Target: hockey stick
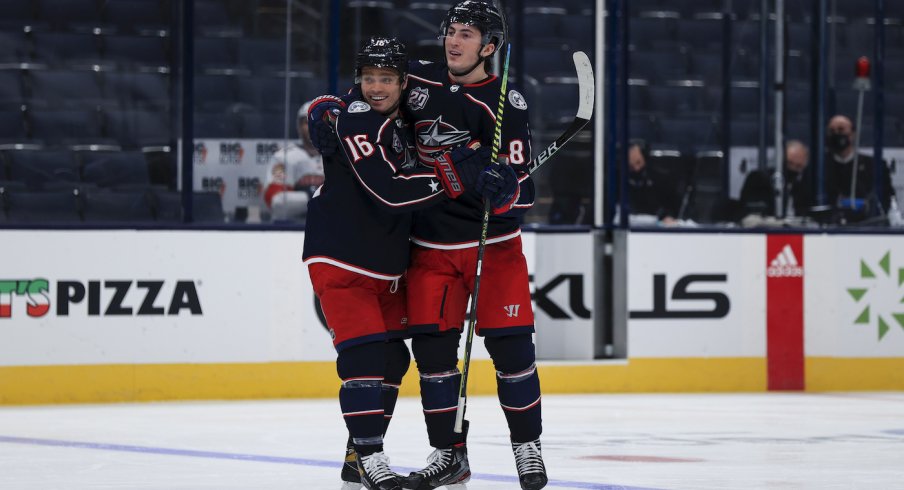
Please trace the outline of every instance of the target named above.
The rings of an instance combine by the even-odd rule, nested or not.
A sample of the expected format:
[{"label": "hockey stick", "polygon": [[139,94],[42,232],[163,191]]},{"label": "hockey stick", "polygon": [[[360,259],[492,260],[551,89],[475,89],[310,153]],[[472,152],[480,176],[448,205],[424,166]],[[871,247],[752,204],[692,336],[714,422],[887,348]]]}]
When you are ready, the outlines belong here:
[{"label": "hockey stick", "polygon": [[573,121],[563,134],[552,143],[535,158],[527,163],[527,173],[532,174],[547,161],[588,124],[592,116],[594,107],[594,74],[588,57],[582,50],[572,53],[579,85],[579,108]]},{"label": "hockey stick", "polygon": [[[574,120],[564,133],[526,165],[528,174],[532,174],[547,161],[588,124],[593,112],[594,104],[594,75],[589,59],[584,52],[578,51],[573,54],[579,88],[579,107]],[[469,375],[470,358],[476,326],[477,308],[483,257],[485,251],[490,209],[489,200],[485,201],[481,233],[477,254],[477,268],[465,346],[462,374],[454,431],[461,434],[464,419],[467,395],[467,383]],[[501,145],[501,123],[506,91],[510,45],[508,45],[503,73],[502,86],[497,114],[492,153],[492,161],[495,162]]]},{"label": "hockey stick", "polygon": [[[481,278],[482,263],[485,252],[491,204],[489,199],[484,199],[481,234],[477,252],[477,264],[468,325],[464,355],[462,376],[459,393],[458,404],[454,428],[454,433],[461,433],[465,414],[467,391],[467,384],[473,339],[476,328],[476,316]],[[507,86],[511,44],[507,43],[499,100],[496,113],[493,142],[491,152],[491,162],[496,162],[501,144],[501,128],[507,90]]]}]

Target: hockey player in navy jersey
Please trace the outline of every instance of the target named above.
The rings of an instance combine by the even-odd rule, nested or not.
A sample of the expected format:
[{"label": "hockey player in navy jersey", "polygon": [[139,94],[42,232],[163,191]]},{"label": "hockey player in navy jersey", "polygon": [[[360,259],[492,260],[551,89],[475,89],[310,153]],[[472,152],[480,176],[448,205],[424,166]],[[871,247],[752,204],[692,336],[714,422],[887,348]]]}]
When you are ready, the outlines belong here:
[{"label": "hockey player in navy jersey", "polygon": [[[483,337],[497,373],[497,394],[508,425],[521,488],[533,490],[542,488],[548,483],[540,445],[541,426],[540,385],[535,363],[534,326],[526,261],[522,252],[520,218],[534,203],[534,186],[523,165],[531,160],[531,141],[526,100],[510,82],[505,101],[499,154],[505,161],[497,170],[504,178],[491,202],[492,214],[489,223],[477,315],[477,334]],[[467,479],[470,473],[464,435],[453,432],[461,374],[457,367],[457,353],[469,298],[474,286],[477,250],[483,213],[483,201],[472,193],[416,213],[412,237],[412,256],[407,275],[409,291],[409,331],[412,335],[412,348],[421,379],[421,397],[431,445],[435,448],[426,468],[411,474],[405,486],[409,488],[430,489]],[[446,63],[412,64],[405,110],[414,127],[420,161],[432,164],[430,155],[461,140],[477,140],[486,146],[492,145],[501,80],[487,73],[487,59],[505,43],[503,16],[492,4],[469,0],[456,3],[442,21],[440,34],[444,47]]]},{"label": "hockey player in navy jersey", "polygon": [[[533,204],[534,186],[523,166],[532,159],[527,103],[517,88],[511,88],[505,96],[500,155],[506,163],[487,167],[474,186],[480,193],[465,193],[462,197],[416,213],[412,236],[411,264],[407,273],[408,295],[408,329],[421,381],[421,396],[430,444],[435,448],[425,468],[411,474],[405,483],[406,488],[429,489],[466,482],[471,477],[464,435],[453,433],[461,375],[457,367],[457,352],[465,320],[468,298],[473,288],[484,198],[491,200],[492,209],[482,273],[481,295],[477,315],[478,335],[483,336],[497,372],[497,393],[507,421],[521,488],[532,490],[543,488],[548,482],[539,439],[542,431],[539,377],[535,367],[534,326],[527,269],[520,238],[520,218]],[[446,57],[444,63],[412,62],[409,67],[409,84],[403,110],[414,127],[419,161],[425,165],[443,164],[436,157],[459,145],[478,142],[486,148],[492,145],[501,81],[487,72],[487,61],[504,43],[504,21],[500,12],[490,3],[468,0],[456,3],[445,16],[440,31]],[[311,138],[326,155],[331,149],[330,126],[320,122],[325,107],[311,113]]]},{"label": "hockey player in navy jersey", "polygon": [[[396,400],[398,388],[411,358],[401,338],[406,335],[405,289],[400,280],[409,260],[409,237],[413,211],[441,203],[450,198],[459,198],[484,168],[487,152],[463,147],[447,155],[446,167],[416,167],[399,112],[400,97],[406,85],[407,58],[404,46],[395,39],[373,38],[363,46],[356,59],[356,82],[360,88],[360,100],[347,100],[347,106],[335,115],[335,131],[342,150],[332,155],[325,169],[325,182],[309,203],[303,256],[338,354],[337,369],[341,381],[340,404],[350,436],[352,461],[343,467],[344,488],[359,489],[362,484],[370,489],[401,490],[400,476],[391,472],[382,445],[383,435]],[[456,169],[471,177],[463,182]]]}]

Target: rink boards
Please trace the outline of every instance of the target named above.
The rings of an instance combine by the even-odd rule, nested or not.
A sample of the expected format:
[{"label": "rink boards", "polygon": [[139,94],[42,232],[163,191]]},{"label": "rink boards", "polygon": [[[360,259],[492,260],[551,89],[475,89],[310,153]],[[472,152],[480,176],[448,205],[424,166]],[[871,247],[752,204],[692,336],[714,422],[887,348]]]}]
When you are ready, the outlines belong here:
[{"label": "rink boards", "polygon": [[[623,267],[624,275],[616,284],[616,341],[624,340],[625,360],[592,361],[603,339],[595,338],[594,236],[584,233],[524,233],[524,250],[532,276],[541,375],[546,393],[904,389],[904,237],[889,235],[834,235],[666,233],[629,233],[615,250],[616,269]],[[7,404],[335,396],[338,386],[329,336],[319,315],[301,255],[304,232],[87,230],[83,231],[6,231],[1,247],[5,263],[0,278],[0,403]],[[476,343],[470,393],[495,393],[494,370],[479,339]],[[403,384],[404,395],[418,392],[413,366]]]}]

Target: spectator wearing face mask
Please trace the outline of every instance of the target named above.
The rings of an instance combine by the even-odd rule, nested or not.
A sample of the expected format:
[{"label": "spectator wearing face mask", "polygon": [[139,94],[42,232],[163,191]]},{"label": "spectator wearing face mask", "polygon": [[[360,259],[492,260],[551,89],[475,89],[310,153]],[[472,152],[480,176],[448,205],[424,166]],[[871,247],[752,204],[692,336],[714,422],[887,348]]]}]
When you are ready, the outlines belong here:
[{"label": "spectator wearing face mask", "polygon": [[[785,146],[785,151],[783,179],[784,187],[782,199],[783,208],[783,217],[806,216],[813,203],[810,180],[808,176],[809,150],[805,144],[798,140],[789,140]],[[774,167],[764,171],[756,170],[747,175],[741,190],[741,202],[745,213],[775,216],[776,201],[773,180]]]},{"label": "spectator wearing face mask", "polygon": [[879,166],[881,191],[881,202],[876,191],[875,173],[877,169],[872,157],[858,153],[855,147],[856,129],[848,116],[836,115],[829,120],[826,137],[827,151],[825,162],[825,187],[826,203],[835,208],[840,214],[844,222],[857,222],[873,216],[884,215],[888,209],[893,190],[887,169],[884,164]]}]

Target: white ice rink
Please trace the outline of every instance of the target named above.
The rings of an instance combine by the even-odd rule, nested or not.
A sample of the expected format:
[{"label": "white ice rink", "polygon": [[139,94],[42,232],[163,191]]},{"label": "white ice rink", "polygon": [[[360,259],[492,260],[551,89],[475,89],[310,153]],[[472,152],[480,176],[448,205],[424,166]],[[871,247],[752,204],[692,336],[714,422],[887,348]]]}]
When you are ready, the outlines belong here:
[{"label": "white ice rink", "polygon": [[[544,396],[544,431],[542,441],[552,489],[904,489],[904,393],[653,394],[629,395]],[[15,407],[0,407],[0,490],[100,489],[267,489],[339,489],[339,468],[346,437],[336,400],[292,400]],[[518,489],[505,423],[495,397],[472,397],[469,401],[469,457],[473,474],[468,489]],[[395,469],[405,472],[423,466],[429,451],[418,399],[402,398],[385,444]]]}]

